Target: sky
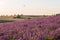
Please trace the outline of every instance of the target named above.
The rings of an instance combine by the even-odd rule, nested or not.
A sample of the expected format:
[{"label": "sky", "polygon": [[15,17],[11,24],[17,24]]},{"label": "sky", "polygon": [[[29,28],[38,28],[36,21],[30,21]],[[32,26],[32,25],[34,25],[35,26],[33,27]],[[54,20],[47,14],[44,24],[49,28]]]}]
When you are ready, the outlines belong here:
[{"label": "sky", "polygon": [[60,13],[60,0],[0,0],[0,15],[12,15],[17,14],[30,15],[52,15]]}]

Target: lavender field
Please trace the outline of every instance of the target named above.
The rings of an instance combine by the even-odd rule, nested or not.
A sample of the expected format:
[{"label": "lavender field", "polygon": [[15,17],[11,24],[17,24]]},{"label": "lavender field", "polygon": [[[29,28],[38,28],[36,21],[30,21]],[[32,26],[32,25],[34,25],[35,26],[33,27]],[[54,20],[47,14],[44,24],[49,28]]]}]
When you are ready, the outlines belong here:
[{"label": "lavender field", "polygon": [[45,17],[39,18],[34,18],[27,20],[16,21],[12,22],[0,23],[0,40],[60,40],[60,15],[56,15],[54,16]]}]

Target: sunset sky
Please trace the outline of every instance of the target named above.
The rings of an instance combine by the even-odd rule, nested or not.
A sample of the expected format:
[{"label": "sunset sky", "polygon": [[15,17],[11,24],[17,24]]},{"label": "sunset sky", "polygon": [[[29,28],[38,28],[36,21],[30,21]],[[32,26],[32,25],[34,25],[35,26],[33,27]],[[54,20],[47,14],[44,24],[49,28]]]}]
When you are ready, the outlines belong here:
[{"label": "sunset sky", "polygon": [[52,15],[53,14],[60,13],[60,0],[0,0],[0,15],[11,15],[18,14],[31,15]]}]

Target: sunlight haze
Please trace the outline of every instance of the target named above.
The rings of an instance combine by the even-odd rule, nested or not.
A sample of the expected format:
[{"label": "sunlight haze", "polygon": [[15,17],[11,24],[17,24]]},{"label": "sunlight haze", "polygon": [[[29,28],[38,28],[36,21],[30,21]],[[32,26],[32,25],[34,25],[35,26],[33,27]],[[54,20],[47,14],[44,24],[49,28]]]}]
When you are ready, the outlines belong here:
[{"label": "sunlight haze", "polygon": [[0,0],[0,15],[11,15],[18,14],[31,15],[51,15],[55,14],[60,13],[60,0]]}]

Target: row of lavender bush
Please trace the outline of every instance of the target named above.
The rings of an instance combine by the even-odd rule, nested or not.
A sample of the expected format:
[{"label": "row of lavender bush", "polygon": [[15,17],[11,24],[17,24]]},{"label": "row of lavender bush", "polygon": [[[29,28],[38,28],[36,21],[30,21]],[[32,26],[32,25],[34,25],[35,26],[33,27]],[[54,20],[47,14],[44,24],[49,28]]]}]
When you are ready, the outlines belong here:
[{"label": "row of lavender bush", "polygon": [[60,40],[60,15],[56,15],[58,16],[53,16],[40,18],[36,18],[28,20],[18,21],[10,22],[4,23],[0,23],[0,40]]}]

